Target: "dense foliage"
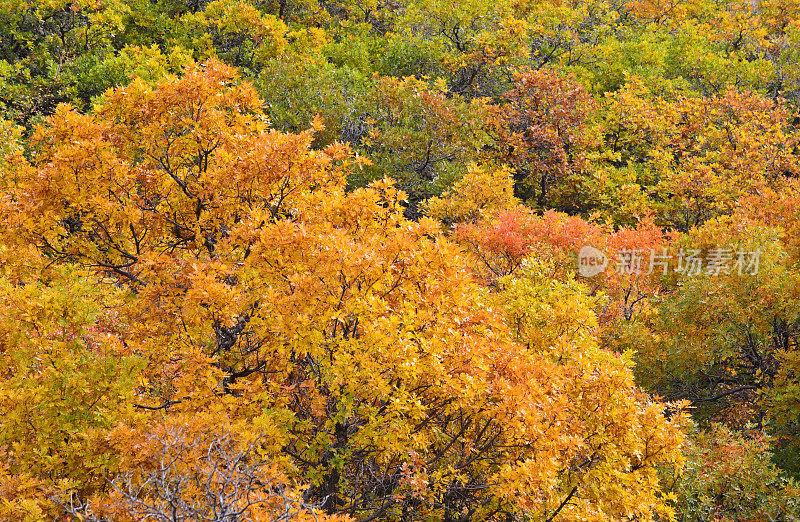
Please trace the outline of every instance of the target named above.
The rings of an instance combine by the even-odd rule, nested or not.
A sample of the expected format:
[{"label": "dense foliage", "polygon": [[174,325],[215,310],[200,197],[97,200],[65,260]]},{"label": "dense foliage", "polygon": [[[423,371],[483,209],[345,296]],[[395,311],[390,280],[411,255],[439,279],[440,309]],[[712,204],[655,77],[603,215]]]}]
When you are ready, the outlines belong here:
[{"label": "dense foliage", "polygon": [[789,0],[443,2],[429,0],[0,0],[0,287],[0,518],[11,520],[332,520],[520,520],[792,520],[800,518],[800,153],[800,7]]}]

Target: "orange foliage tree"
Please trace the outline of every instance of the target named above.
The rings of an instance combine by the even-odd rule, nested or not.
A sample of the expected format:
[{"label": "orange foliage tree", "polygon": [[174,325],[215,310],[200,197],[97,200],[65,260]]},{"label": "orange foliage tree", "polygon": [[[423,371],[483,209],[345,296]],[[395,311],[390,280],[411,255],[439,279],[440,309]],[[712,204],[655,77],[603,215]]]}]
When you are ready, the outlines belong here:
[{"label": "orange foliage tree", "polygon": [[685,231],[714,217],[733,213],[742,198],[756,194],[768,187],[779,188],[789,178],[797,176],[799,168],[795,152],[798,143],[797,126],[792,124],[791,109],[781,100],[768,98],[756,93],[739,91],[731,88],[715,96],[652,100],[638,80],[614,95],[606,107],[606,138],[612,152],[618,156],[618,164],[633,166],[639,171],[638,182],[649,194],[651,206],[665,225]]},{"label": "orange foliage tree", "polygon": [[592,295],[602,291],[606,300],[598,304],[597,311],[602,323],[611,323],[620,317],[629,321],[634,314],[646,307],[646,300],[660,293],[662,287],[660,279],[667,271],[658,263],[669,243],[669,237],[648,218],[643,218],[636,227],[614,230],[609,227],[591,223],[579,217],[551,211],[539,215],[528,208],[519,206],[477,222],[457,224],[454,237],[465,246],[472,255],[472,269],[481,281],[494,286],[501,278],[514,275],[529,258],[544,260],[553,266],[552,277],[562,280],[573,279],[576,275],[575,270],[581,248],[588,246],[597,249],[606,256],[607,266],[599,273],[583,279]]},{"label": "orange foliage tree", "polygon": [[548,207],[558,203],[553,194],[555,190],[574,180],[584,166],[584,152],[590,144],[587,121],[594,105],[591,95],[575,80],[550,69],[517,71],[514,77],[514,87],[504,94],[502,102],[494,106],[489,118],[487,127],[495,142],[490,155],[493,159],[506,163],[514,169],[517,195],[526,200],[531,200],[541,207]]},{"label": "orange foliage tree", "polygon": [[[343,145],[312,150],[313,130],[295,135],[270,130],[258,96],[230,68],[212,61],[151,87],[140,81],[107,94],[93,115],[82,115],[63,105],[35,135],[30,161],[16,154],[3,172],[1,206],[9,221],[2,235],[2,316],[13,333],[4,333],[0,393],[3,517],[30,520],[67,514],[128,519],[208,516],[212,511],[268,521],[293,512],[299,518],[404,518],[504,520],[515,517],[539,520],[669,516],[669,499],[659,488],[656,464],[680,461],[681,414],[665,419],[664,407],[634,389],[629,360],[598,349],[590,303],[578,297],[583,288],[552,286],[526,266],[505,305],[474,280],[460,247],[442,235],[433,220],[407,221],[402,214],[403,195],[387,180],[347,193],[345,179],[360,164]],[[548,304],[566,295],[588,327],[573,329],[569,313],[562,314],[564,328],[535,333]]]}]

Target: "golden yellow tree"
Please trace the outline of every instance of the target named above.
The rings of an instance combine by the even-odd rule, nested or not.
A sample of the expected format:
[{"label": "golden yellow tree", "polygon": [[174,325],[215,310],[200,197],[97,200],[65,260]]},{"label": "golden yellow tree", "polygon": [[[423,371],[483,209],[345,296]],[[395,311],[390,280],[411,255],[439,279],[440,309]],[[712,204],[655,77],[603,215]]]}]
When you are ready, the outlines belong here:
[{"label": "golden yellow tree", "polygon": [[[545,520],[669,515],[668,500],[659,489],[655,465],[680,460],[681,415],[665,420],[664,407],[634,389],[628,361],[599,349],[593,337],[591,309],[576,287],[551,287],[527,267],[500,301],[475,281],[459,246],[445,238],[434,220],[407,221],[402,214],[403,195],[387,179],[348,193],[345,176],[361,165],[343,145],[312,150],[313,130],[294,135],[273,131],[252,88],[221,63],[212,61],[151,88],[141,81],[108,94],[93,115],[81,115],[63,105],[36,134],[30,163],[17,155],[3,180],[3,209],[9,219],[1,244],[9,263],[3,278],[4,320],[21,332],[6,342],[19,361],[5,369],[0,387],[1,438],[8,516],[33,517],[35,510],[133,519],[179,512],[186,518],[206,517],[210,512],[245,513],[258,520],[277,518],[280,513],[375,519],[505,520],[511,517]],[[98,391],[104,414],[97,418],[74,384],[59,395],[40,393],[81,352],[88,368],[95,368],[94,334],[111,350],[111,370],[87,379]],[[565,295],[590,327],[573,336],[568,313],[559,316],[565,325],[531,337],[548,306]],[[26,406],[58,416],[57,395],[83,416],[62,418],[48,441],[26,428]],[[53,345],[25,340],[39,328],[51,337],[66,327],[79,330],[68,339],[78,348],[61,351],[51,371],[40,363]],[[29,303],[19,292],[63,297],[71,285],[81,285],[88,297],[58,305]],[[64,457],[34,468],[37,451],[56,451]],[[22,477],[37,487],[11,488]],[[46,321],[33,317],[30,306],[39,306]],[[61,312],[72,308],[96,310],[85,314]],[[68,463],[89,458],[77,471]]]}]

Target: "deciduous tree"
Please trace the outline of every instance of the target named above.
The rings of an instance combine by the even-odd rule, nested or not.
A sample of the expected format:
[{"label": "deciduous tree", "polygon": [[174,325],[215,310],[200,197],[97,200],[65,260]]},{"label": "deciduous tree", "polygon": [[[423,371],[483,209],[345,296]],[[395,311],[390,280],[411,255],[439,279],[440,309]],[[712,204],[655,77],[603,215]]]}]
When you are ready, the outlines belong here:
[{"label": "deciduous tree", "polygon": [[[4,295],[37,291],[32,285],[66,269],[86,288],[104,288],[119,324],[107,338],[115,350],[106,367],[80,362],[81,350],[62,350],[60,367],[77,368],[69,377],[50,370],[35,358],[39,346],[20,343],[19,354],[36,373],[6,372],[2,386],[5,412],[21,412],[35,402],[49,405],[40,420],[50,431],[28,432],[21,413],[1,425],[10,437],[27,441],[2,460],[19,485],[8,490],[16,514],[34,502],[39,510],[58,510],[24,485],[49,480],[54,498],[69,512],[151,514],[170,512],[192,517],[222,509],[275,516],[280,509],[311,508],[336,517],[506,520],[511,517],[551,520],[591,516],[652,518],[670,515],[668,500],[658,486],[656,464],[680,461],[682,415],[664,418],[665,407],[635,389],[628,360],[599,348],[590,328],[561,338],[558,328],[530,337],[545,310],[566,295],[590,324],[593,318],[580,287],[552,285],[524,267],[517,282],[507,282],[508,309],[473,278],[460,247],[442,235],[437,221],[404,219],[401,203],[406,197],[387,179],[347,193],[345,177],[360,164],[343,144],[312,150],[313,129],[296,135],[271,131],[253,88],[220,62],[211,61],[152,87],[141,81],[105,95],[102,107],[84,116],[63,105],[36,134],[30,162],[18,157],[4,184],[3,204],[10,218],[1,240],[11,262]],[[50,448],[62,448],[59,437],[72,428],[82,433],[64,442],[80,465],[48,460],[26,468],[42,450],[36,437],[54,433]],[[523,327],[511,332],[508,319],[524,308]],[[86,374],[91,385],[59,385]],[[96,328],[99,320],[89,315],[74,322]],[[37,257],[31,263],[16,256],[32,248]],[[80,298],[57,295],[78,307]],[[63,421],[52,422],[66,411],[75,411]],[[79,349],[90,343],[70,339]],[[124,361],[136,361],[136,373]]]}]

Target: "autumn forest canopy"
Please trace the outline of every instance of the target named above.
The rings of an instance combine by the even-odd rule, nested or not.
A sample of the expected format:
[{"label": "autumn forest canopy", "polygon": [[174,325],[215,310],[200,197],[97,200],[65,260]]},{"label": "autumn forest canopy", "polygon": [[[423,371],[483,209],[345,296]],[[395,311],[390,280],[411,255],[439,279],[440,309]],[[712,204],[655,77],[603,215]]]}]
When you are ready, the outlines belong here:
[{"label": "autumn forest canopy", "polygon": [[800,7],[796,0],[547,0],[535,1],[345,0],[0,0],[0,469],[0,519],[18,521],[558,521],[586,520],[767,521],[800,520]]}]

